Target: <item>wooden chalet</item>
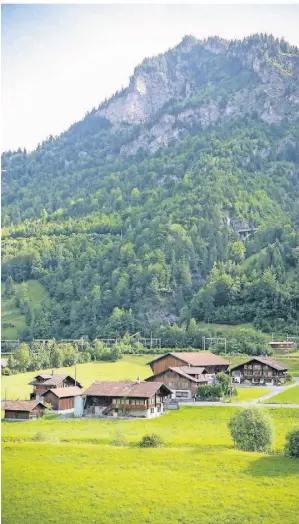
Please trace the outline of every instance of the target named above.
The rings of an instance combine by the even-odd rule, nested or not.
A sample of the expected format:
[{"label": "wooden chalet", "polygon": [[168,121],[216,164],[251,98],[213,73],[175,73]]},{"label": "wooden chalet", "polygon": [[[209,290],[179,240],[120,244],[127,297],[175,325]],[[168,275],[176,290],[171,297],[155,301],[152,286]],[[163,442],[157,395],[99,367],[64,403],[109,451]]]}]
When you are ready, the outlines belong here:
[{"label": "wooden chalet", "polygon": [[72,387],[64,387],[49,389],[43,394],[43,401],[48,403],[52,405],[52,410],[59,411],[70,410],[74,409],[75,401],[75,397],[82,396],[82,392],[79,386]]},{"label": "wooden chalet", "polygon": [[165,398],[171,395],[170,389],[161,382],[149,382],[137,380],[136,382],[130,381],[120,381],[116,382],[104,381],[96,381],[85,391],[84,395],[86,395],[84,413],[85,416],[105,417],[133,417],[152,418],[163,414],[164,408],[163,406]]},{"label": "wooden chalet", "polygon": [[262,384],[269,385],[278,385],[283,383],[286,381],[287,373],[287,367],[278,363],[274,360],[266,357],[252,357],[252,358],[240,364],[236,365],[231,368],[231,373],[232,381],[236,383],[243,383],[249,382],[254,385],[254,384],[258,385]]},{"label": "wooden chalet", "polygon": [[11,400],[5,402],[4,407],[4,418],[10,420],[27,420],[40,418],[43,416],[46,406],[42,402],[29,400]]},{"label": "wooden chalet", "polygon": [[172,392],[172,398],[179,400],[187,400],[195,397],[198,387],[203,384],[208,384],[211,379],[207,374],[205,368],[199,367],[184,366],[182,367],[170,367],[155,375],[148,377],[145,381],[154,382],[163,382]]},{"label": "wooden chalet", "polygon": [[172,367],[195,367],[204,368],[206,373],[212,375],[227,370],[229,366],[229,362],[219,356],[207,351],[202,351],[200,352],[170,352],[156,358],[148,363],[150,365],[154,375],[156,375]]},{"label": "wooden chalet", "polygon": [[47,390],[57,388],[78,387],[82,389],[82,385],[71,376],[66,374],[55,374],[52,370],[52,374],[42,374],[36,375],[29,385],[33,385],[33,391],[30,396],[30,399],[40,399]]}]

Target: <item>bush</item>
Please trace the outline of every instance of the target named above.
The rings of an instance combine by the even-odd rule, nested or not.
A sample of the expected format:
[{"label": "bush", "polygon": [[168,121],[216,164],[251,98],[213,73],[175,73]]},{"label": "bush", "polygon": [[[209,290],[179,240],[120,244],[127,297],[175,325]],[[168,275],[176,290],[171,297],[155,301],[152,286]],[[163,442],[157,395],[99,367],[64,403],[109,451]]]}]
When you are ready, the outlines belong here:
[{"label": "bush", "polygon": [[289,431],[286,437],[285,451],[285,455],[291,458],[294,458],[299,459],[299,429],[296,429]]},{"label": "bush", "polygon": [[150,434],[144,436],[139,443],[139,446],[142,447],[148,448],[149,447],[160,447],[165,445],[163,440],[159,435],[155,434]]},{"label": "bush", "polygon": [[124,446],[125,444],[124,436],[122,432],[119,430],[117,430],[115,434],[115,437],[111,443],[112,445],[117,446]]},{"label": "bush", "polygon": [[245,451],[269,451],[271,448],[273,440],[273,424],[269,415],[261,409],[255,408],[248,408],[238,413],[230,419],[228,426],[236,448]]},{"label": "bush", "polygon": [[198,387],[197,393],[197,397],[199,400],[206,401],[214,401],[218,400],[222,397],[223,393],[221,385],[203,385]]},{"label": "bush", "polygon": [[53,435],[41,432],[37,432],[32,439],[35,442],[46,442],[57,443],[59,442],[59,438]]}]

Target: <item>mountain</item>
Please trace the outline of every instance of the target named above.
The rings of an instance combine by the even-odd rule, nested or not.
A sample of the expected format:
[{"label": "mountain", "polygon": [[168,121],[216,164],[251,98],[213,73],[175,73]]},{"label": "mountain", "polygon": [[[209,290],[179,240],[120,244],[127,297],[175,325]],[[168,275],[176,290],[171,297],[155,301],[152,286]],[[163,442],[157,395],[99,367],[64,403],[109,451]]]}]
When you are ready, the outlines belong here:
[{"label": "mountain", "polygon": [[6,288],[13,289],[13,284],[36,279],[47,289],[46,297],[34,311],[22,297],[27,324],[21,335],[26,338],[41,337],[118,336],[126,331],[164,334],[188,325],[194,321],[233,324],[249,323],[262,330],[297,334],[299,295],[299,53],[297,48],[268,35],[255,35],[240,41],[228,41],[215,37],[200,41],[188,36],[176,47],[156,57],[144,60],[135,70],[128,87],[115,94],[58,137],[51,137],[30,154],[20,149],[2,154],[2,225],[2,277],[7,283]]}]

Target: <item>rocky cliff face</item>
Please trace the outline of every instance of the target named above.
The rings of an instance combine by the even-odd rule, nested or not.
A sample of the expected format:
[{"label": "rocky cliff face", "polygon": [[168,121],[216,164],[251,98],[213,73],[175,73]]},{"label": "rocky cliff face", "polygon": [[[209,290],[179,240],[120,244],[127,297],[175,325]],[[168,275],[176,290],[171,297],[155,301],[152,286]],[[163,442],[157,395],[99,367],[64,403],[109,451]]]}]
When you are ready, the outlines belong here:
[{"label": "rocky cliff face", "polygon": [[299,54],[297,48],[285,48],[286,42],[276,40],[272,37],[251,37],[242,41],[227,41],[216,38],[211,38],[205,41],[199,41],[192,37],[185,37],[177,47],[158,57],[146,60],[135,69],[128,88],[122,93],[112,98],[106,105],[99,108],[94,117],[105,117],[112,125],[112,132],[118,132],[124,125],[129,126],[141,125],[139,136],[121,147],[122,154],[135,154],[139,148],[146,148],[153,152],[175,140],[183,137],[193,129],[205,129],[212,125],[254,114],[267,123],[279,124],[283,119],[299,119]]}]

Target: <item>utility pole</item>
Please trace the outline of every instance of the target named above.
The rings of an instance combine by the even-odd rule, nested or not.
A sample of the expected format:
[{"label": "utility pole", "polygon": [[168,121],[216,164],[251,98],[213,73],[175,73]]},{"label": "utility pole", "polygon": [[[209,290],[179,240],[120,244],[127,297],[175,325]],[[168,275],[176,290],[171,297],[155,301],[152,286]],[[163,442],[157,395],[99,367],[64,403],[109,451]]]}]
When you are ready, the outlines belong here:
[{"label": "utility pole", "polygon": [[76,366],[76,362],[75,365],[75,386],[77,386],[76,373],[77,375]]},{"label": "utility pole", "polygon": [[205,336],[203,336],[203,350],[205,350]]}]

